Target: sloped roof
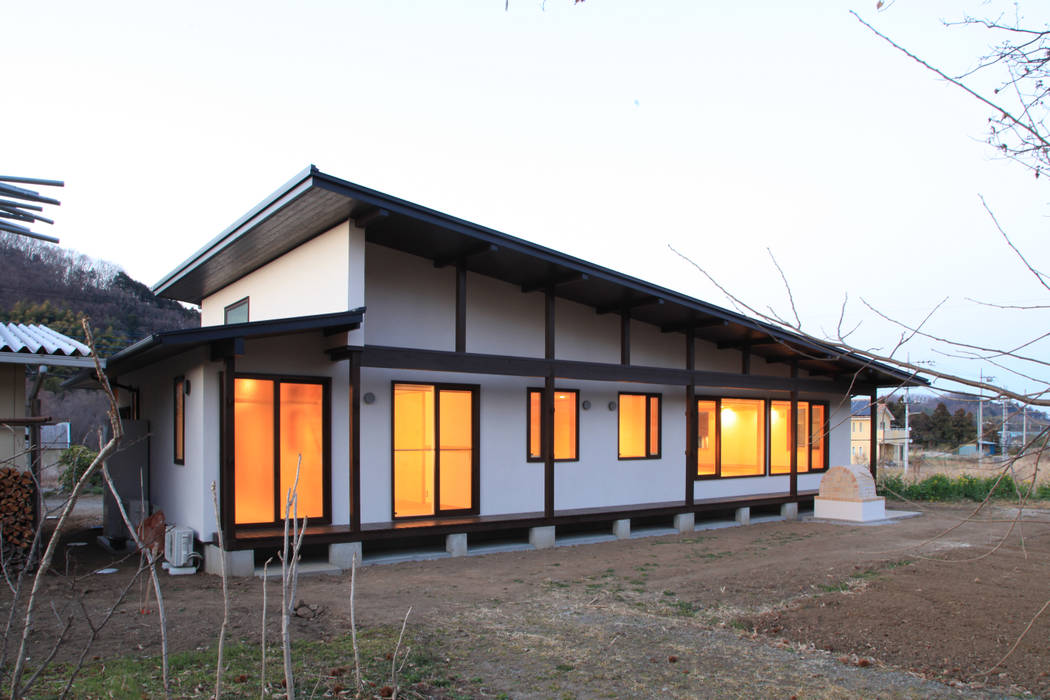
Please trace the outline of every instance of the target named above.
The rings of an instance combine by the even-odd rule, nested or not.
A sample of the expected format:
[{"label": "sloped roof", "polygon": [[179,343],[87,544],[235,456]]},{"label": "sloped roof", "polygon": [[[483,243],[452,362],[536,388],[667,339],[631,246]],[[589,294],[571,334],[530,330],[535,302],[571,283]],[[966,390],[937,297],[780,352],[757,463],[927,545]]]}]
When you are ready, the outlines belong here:
[{"label": "sloped roof", "polygon": [[917,386],[929,383],[921,377],[756,319],[532,243],[323,173],[311,165],[157,282],[153,291],[160,296],[198,304],[206,297],[348,218],[365,231],[366,241],[432,260],[438,268],[461,261],[468,271],[519,285],[524,293],[550,288],[556,296],[595,308],[598,314],[628,312],[632,319],[657,326],[664,333],[694,332],[696,338],[717,344],[718,349],[745,349],[768,362],[793,362],[812,376],[855,376],[854,382],[860,391],[876,386]]},{"label": "sloped roof", "polygon": [[90,348],[76,340],[55,331],[43,325],[32,324],[0,323],[0,352],[23,353],[46,355],[90,357],[91,353]]}]

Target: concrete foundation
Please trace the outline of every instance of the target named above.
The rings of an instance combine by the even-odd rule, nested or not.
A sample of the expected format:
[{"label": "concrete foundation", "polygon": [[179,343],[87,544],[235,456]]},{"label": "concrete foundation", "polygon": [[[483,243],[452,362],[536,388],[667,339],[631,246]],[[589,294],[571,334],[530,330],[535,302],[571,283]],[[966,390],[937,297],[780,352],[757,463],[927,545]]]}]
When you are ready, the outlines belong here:
[{"label": "concrete foundation", "polygon": [[885,520],[887,518],[884,499],[880,497],[869,499],[848,501],[824,498],[818,496],[814,500],[814,517],[820,519],[843,520],[857,522],[868,522]]},{"label": "concrete foundation", "polygon": [[674,528],[681,533],[692,533],[695,529],[695,514],[691,513],[681,513],[674,516]]},{"label": "concrete foundation", "polygon": [[255,574],[254,557],[254,551],[248,550],[228,551],[224,552],[216,546],[207,543],[204,547],[204,571],[209,574],[222,575],[222,560],[225,556],[226,576],[231,577],[251,577]]},{"label": "concrete foundation", "polygon": [[328,560],[330,564],[343,570],[347,570],[351,569],[354,556],[356,556],[358,567],[362,562],[362,542],[350,542],[348,543],[334,543],[329,545],[328,550]]},{"label": "concrete foundation", "polygon": [[629,539],[631,535],[631,519],[618,519],[613,522],[612,529],[613,535],[620,539]]},{"label": "concrete foundation", "polygon": [[782,518],[786,520],[798,520],[798,502],[793,502],[791,503],[785,503],[781,505],[780,512]]},{"label": "concrete foundation", "polygon": [[554,547],[555,543],[555,526],[538,526],[529,529],[529,543],[537,549],[545,549]]},{"label": "concrete foundation", "polygon": [[735,510],[735,518],[736,522],[742,525],[746,525],[750,524],[750,507],[740,507]]},{"label": "concrete foundation", "polygon": [[456,557],[466,556],[468,549],[468,537],[466,533],[454,533],[446,536],[446,550],[451,556]]}]

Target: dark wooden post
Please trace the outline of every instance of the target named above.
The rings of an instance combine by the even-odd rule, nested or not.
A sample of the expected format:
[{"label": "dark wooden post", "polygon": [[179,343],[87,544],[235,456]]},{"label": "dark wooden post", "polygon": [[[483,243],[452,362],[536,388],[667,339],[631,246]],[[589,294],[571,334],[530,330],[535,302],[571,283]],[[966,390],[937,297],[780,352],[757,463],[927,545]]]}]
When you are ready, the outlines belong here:
[{"label": "dark wooden post", "polygon": [[[555,498],[554,487],[555,474],[554,465],[554,404],[555,378],[553,368],[549,368],[546,373],[541,410],[541,422],[542,448],[544,456],[544,515],[548,520],[553,519]],[[548,286],[545,295],[545,359],[555,360],[555,299],[553,286]]]},{"label": "dark wooden post", "polygon": [[222,407],[221,424],[222,431],[221,440],[220,498],[221,508],[221,515],[220,519],[224,533],[224,541],[228,544],[236,539],[234,524],[234,498],[233,498],[235,459],[235,387],[236,357],[232,353],[224,357],[224,371],[221,376],[222,389],[221,394]]},{"label": "dark wooden post", "polygon": [[[693,506],[695,497],[694,490],[697,466],[697,433],[698,423],[694,381],[691,376],[690,381],[685,390],[686,409],[685,413],[687,424],[686,428],[685,473],[685,502],[687,506]],[[691,327],[686,330],[686,355],[685,359],[686,369],[691,372],[695,371],[695,330]]]},{"label": "dark wooden post", "polygon": [[[795,498],[798,494],[798,445],[799,441],[798,428],[798,393],[797,385],[794,385],[790,393],[791,406],[790,411],[791,450],[790,457],[790,497]],[[792,379],[798,380],[798,359],[792,361],[791,374]]]},{"label": "dark wooden post", "polygon": [[877,480],[877,463],[878,439],[877,432],[878,406],[877,391],[872,389],[869,396],[870,434],[869,450],[870,454],[869,463],[869,469],[873,480]]},{"label": "dark wooden post", "polygon": [[361,423],[360,418],[361,396],[361,351],[350,352],[349,382],[350,438],[350,454],[351,476],[350,483],[351,495],[351,529],[355,532],[359,532],[361,527],[361,504],[360,485],[361,481],[360,438]]},{"label": "dark wooden post", "polygon": [[631,318],[630,311],[625,309],[620,312],[620,334],[621,356],[621,365],[625,366],[630,365],[630,328]]},{"label": "dark wooden post", "polygon": [[455,318],[455,351],[461,353],[466,352],[466,286],[467,288],[465,262],[461,260],[456,263],[456,295]]}]

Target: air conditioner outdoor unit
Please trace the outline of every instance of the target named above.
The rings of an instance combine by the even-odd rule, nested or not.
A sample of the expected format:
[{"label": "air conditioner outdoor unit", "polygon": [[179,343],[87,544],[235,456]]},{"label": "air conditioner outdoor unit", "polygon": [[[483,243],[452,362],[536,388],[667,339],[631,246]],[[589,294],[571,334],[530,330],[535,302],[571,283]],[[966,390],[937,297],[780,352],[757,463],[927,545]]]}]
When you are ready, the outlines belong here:
[{"label": "air conditioner outdoor unit", "polygon": [[194,555],[194,532],[192,528],[173,526],[167,529],[165,533],[165,558],[171,567],[179,568],[192,566],[192,559]]}]

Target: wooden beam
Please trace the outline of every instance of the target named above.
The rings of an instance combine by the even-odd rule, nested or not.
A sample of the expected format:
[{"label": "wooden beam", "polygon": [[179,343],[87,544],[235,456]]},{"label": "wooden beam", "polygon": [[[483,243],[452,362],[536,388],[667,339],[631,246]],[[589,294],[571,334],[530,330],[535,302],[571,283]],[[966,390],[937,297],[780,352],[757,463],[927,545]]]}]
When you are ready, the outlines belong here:
[{"label": "wooden beam", "polygon": [[555,378],[553,373],[548,373],[545,379],[542,401],[541,420],[542,447],[544,454],[544,517],[549,521],[553,520],[555,501],[554,424],[554,406]]},{"label": "wooden beam", "polygon": [[553,287],[549,287],[545,293],[545,359],[550,360],[555,360],[555,304],[556,300]]},{"label": "wooden beam", "polygon": [[629,366],[573,360],[525,357],[366,345],[362,347],[333,348],[327,352],[332,360],[346,359],[351,352],[362,351],[362,367],[410,369],[510,376],[543,377],[552,372],[557,378],[602,381],[620,381],[683,386],[691,384],[708,389],[750,389],[787,392],[795,388],[801,392],[844,393],[851,388],[848,383],[835,383],[818,379],[778,377],[765,375],[742,375],[736,372],[719,372],[633,365]]},{"label": "wooden beam", "polygon": [[371,206],[351,214],[351,218],[356,226],[365,230],[370,225],[386,218],[391,214],[387,209]]},{"label": "wooden beam", "polygon": [[224,369],[221,378],[221,396],[222,414],[220,420],[221,431],[220,442],[220,520],[227,539],[232,539],[235,533],[234,514],[234,498],[235,442],[235,386],[236,356],[225,356]]},{"label": "wooden beam", "polygon": [[210,355],[212,361],[218,361],[229,357],[242,356],[245,354],[245,339],[241,337],[212,342],[210,346]]},{"label": "wooden beam", "polygon": [[741,373],[747,375],[751,375],[751,347],[750,343],[746,343],[741,349]]},{"label": "wooden beam", "polygon": [[580,281],[585,281],[590,279],[588,274],[576,272],[572,272],[557,276],[550,276],[546,277],[522,284],[520,289],[524,293],[529,293]]},{"label": "wooden beam", "polygon": [[715,318],[706,320],[686,323],[677,323],[665,325],[660,328],[661,333],[684,332],[691,329],[696,330],[713,327],[726,327],[730,324],[728,320]]},{"label": "wooden beam", "polygon": [[498,245],[486,243],[482,243],[462,250],[450,255],[435,258],[433,264],[435,268],[442,268],[454,264],[464,263],[469,258],[500,250]]},{"label": "wooden beam", "polygon": [[350,447],[351,477],[350,481],[351,527],[356,533],[361,530],[361,448],[360,444],[361,424],[360,415],[361,403],[361,352],[355,352],[350,355],[350,365],[349,370],[350,378]]},{"label": "wooden beam", "polygon": [[737,349],[752,348],[756,346],[779,344],[784,343],[781,339],[770,336],[761,338],[749,339],[741,341],[722,341],[717,343],[717,349],[721,350],[728,349]]},{"label": "wooden beam", "polygon": [[647,297],[628,301],[620,302],[604,306],[596,307],[595,312],[600,315],[617,312],[622,312],[642,307],[654,305],[660,305],[664,304],[664,299],[657,297]]},{"label": "wooden beam", "polygon": [[[686,409],[685,415],[686,423],[685,478],[685,502],[687,506],[692,506],[694,502],[695,481],[697,466],[697,434],[698,424],[695,391],[695,385],[691,383],[686,385],[685,391]],[[695,344],[694,329],[688,328],[685,334],[686,347],[685,352],[685,362],[686,370],[692,373],[695,369]]]}]

